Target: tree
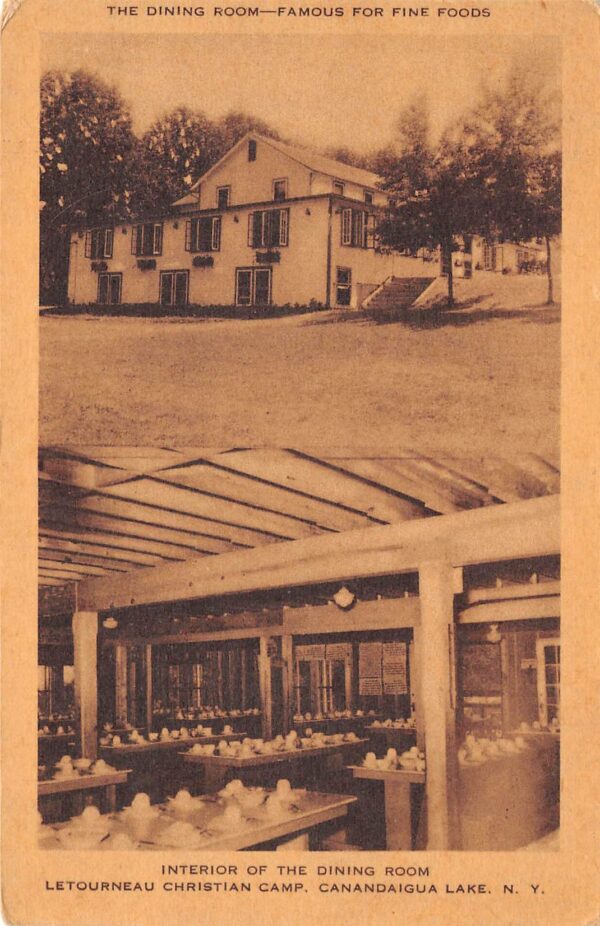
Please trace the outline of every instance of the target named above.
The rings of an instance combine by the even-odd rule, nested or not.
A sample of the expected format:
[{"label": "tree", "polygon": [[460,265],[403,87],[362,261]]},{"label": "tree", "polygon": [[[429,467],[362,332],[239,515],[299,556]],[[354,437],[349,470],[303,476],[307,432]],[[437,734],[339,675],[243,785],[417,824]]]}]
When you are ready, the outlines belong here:
[{"label": "tree", "polygon": [[481,101],[470,116],[465,129],[473,139],[471,156],[482,185],[478,231],[486,237],[525,243],[533,238],[546,240],[548,286],[547,303],[553,303],[553,286],[551,252],[551,240],[561,232],[561,161],[558,120],[554,112],[553,99],[545,91],[543,84],[519,64],[515,64],[507,77],[504,87],[483,88]]},{"label": "tree", "polygon": [[222,134],[223,144],[223,153],[231,148],[246,134],[252,130],[263,136],[277,140],[281,139],[280,134],[261,118],[238,111],[230,111],[217,123]]},{"label": "tree", "polygon": [[225,140],[222,130],[203,113],[199,111],[194,112],[181,106],[157,121],[143,134],[138,147],[138,176],[135,195],[135,206],[137,212],[161,212],[169,209],[173,202],[185,194],[197,179],[217,161],[224,151]]},{"label": "tree", "polygon": [[46,72],[41,81],[40,151],[40,295],[42,301],[65,299],[68,256],[68,225],[78,221],[89,225],[128,216],[130,212],[130,197],[131,161],[135,143],[130,116],[122,99],[116,91],[91,74],[80,70],[71,74],[57,71]]},{"label": "tree", "polygon": [[472,233],[477,205],[478,178],[472,168],[462,136],[447,132],[436,143],[432,142],[425,97],[418,97],[402,112],[398,122],[396,144],[381,152],[374,158],[373,165],[382,177],[382,188],[389,193],[391,205],[387,215],[378,225],[378,234],[383,245],[399,250],[404,249],[415,250],[421,247],[440,249],[448,283],[448,306],[454,306],[452,253],[459,245],[459,239]]}]

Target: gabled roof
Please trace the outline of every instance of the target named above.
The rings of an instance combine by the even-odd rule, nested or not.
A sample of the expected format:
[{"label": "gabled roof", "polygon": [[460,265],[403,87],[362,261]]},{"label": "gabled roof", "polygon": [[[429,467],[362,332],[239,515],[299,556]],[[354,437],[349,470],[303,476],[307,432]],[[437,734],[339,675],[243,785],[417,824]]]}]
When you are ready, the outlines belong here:
[{"label": "gabled roof", "polygon": [[[281,142],[254,132],[248,132],[207,171],[192,185],[191,191],[197,190],[200,184],[204,181],[228,158],[250,138],[270,146],[284,155],[294,160],[314,172],[324,174],[340,180],[355,183],[371,189],[376,189],[381,179],[374,173],[323,156],[313,151]],[[176,204],[185,204],[181,200]]]}]

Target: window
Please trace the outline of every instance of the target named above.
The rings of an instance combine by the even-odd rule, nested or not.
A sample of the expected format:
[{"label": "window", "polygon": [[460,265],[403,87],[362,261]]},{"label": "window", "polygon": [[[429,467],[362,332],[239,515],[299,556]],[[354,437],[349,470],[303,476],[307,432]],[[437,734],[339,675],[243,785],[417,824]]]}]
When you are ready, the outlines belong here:
[{"label": "window", "polygon": [[187,251],[195,252],[220,251],[221,235],[221,216],[207,216],[195,219],[188,220],[186,224],[186,240],[185,247]]},{"label": "window", "polygon": [[98,277],[98,292],[97,303],[103,305],[117,305],[121,303],[122,277],[122,273],[100,273]]},{"label": "window", "polygon": [[236,273],[236,306],[268,306],[271,302],[271,292],[272,270],[268,268],[237,268]]},{"label": "window", "polygon": [[133,226],[132,233],[132,254],[139,256],[154,256],[161,255],[162,251],[162,244],[163,230],[162,223],[146,223]]},{"label": "window", "polygon": [[282,201],[286,200],[287,196],[287,179],[278,179],[273,181],[273,199],[276,201]]},{"label": "window", "polygon": [[104,259],[113,257],[113,250],[114,230],[111,228],[103,228],[101,229],[94,229],[86,231],[85,248],[85,256],[92,259]]},{"label": "window", "polygon": [[373,193],[365,190],[364,193],[364,199],[365,203],[370,204],[374,203],[373,202]]},{"label": "window", "polygon": [[248,162],[256,161],[257,153],[257,144],[255,140],[251,139],[248,142]]},{"label": "window", "polygon": [[188,302],[188,295],[189,271],[163,271],[160,275],[160,304],[164,306],[185,306]]},{"label": "window", "polygon": [[344,190],[345,186],[343,182],[338,181],[334,181],[333,184],[333,190],[335,194],[342,195],[344,194]]},{"label": "window", "polygon": [[537,679],[538,691],[539,715],[540,723],[545,726],[560,720],[560,638],[545,638],[541,637],[536,642]]},{"label": "window", "polygon": [[249,214],[248,235],[248,245],[254,248],[287,246],[289,235],[289,209],[280,209],[278,210],[263,210]]},{"label": "window", "polygon": [[368,213],[361,209],[346,208],[342,210],[341,233],[341,245],[365,248],[370,248],[374,247],[375,231],[375,215]]},{"label": "window", "polygon": [[231,186],[222,186],[217,188],[217,207],[220,209],[226,209],[230,204],[230,198]]},{"label": "window", "polygon": [[338,267],[336,275],[336,304],[340,306],[351,306],[351,293],[352,289],[351,282],[351,268]]}]

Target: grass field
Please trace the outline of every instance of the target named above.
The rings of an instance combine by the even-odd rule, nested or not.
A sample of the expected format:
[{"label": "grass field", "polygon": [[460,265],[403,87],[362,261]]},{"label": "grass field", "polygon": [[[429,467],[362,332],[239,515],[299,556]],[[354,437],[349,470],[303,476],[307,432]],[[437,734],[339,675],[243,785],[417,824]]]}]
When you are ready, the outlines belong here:
[{"label": "grass field", "polygon": [[226,320],[76,317],[41,317],[40,436],[43,443],[208,446],[286,445],[304,449],[351,448],[377,456],[412,447],[424,452],[514,457],[529,450],[558,463],[560,316],[558,306],[546,307],[544,278],[511,278],[488,274],[458,287],[459,306],[451,312],[423,310],[405,319],[373,319],[357,313],[329,312],[271,320]]}]

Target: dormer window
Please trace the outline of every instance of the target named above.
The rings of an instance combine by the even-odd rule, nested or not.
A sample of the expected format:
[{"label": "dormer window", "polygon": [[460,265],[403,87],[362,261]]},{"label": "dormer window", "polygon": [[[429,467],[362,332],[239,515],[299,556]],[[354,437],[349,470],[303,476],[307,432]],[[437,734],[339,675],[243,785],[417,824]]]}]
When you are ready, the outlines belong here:
[{"label": "dormer window", "polygon": [[273,181],[273,197],[274,201],[282,201],[286,200],[287,196],[287,179],[278,179]]},{"label": "dormer window", "polygon": [[364,193],[364,202],[367,204],[373,204],[373,193],[365,190]]},{"label": "dormer window", "polygon": [[336,194],[340,195],[344,195],[344,183],[340,181],[334,181],[333,184],[333,192]]},{"label": "dormer window", "polygon": [[230,200],[231,186],[223,186],[221,187],[217,187],[217,205],[218,209],[227,209],[230,204]]},{"label": "dormer window", "polygon": [[257,142],[253,139],[248,140],[248,161],[253,162],[251,161],[256,161],[257,151]]}]

